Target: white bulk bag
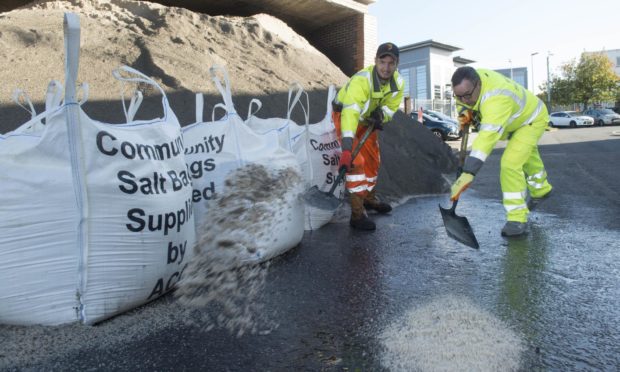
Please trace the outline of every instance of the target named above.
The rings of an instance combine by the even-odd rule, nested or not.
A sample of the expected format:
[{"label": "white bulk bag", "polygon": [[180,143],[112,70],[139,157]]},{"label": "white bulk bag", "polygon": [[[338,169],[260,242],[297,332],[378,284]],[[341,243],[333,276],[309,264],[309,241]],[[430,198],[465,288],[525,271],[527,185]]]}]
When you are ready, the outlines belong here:
[{"label": "white bulk bag", "polygon": [[[248,164],[259,164],[271,169],[293,168],[299,173],[299,167],[294,155],[267,140],[247,127],[238,115],[233,104],[228,74],[224,68],[215,66],[210,69],[211,77],[223,98],[224,104],[215,105],[227,111],[225,117],[217,121],[202,122],[202,103],[200,94],[198,98],[196,123],[183,127],[183,133],[186,160],[193,184],[192,200],[194,204],[194,208],[197,234],[204,235],[211,225],[208,201],[213,199],[215,193],[225,193],[224,185],[226,177],[236,170]],[[276,256],[297,245],[303,237],[303,204],[298,196],[303,191],[299,188],[289,190],[284,194],[283,209],[275,218],[269,231],[256,237],[256,252],[240,259],[245,262],[260,262]],[[223,85],[218,73],[223,76]]]},{"label": "white bulk bag", "polygon": [[[44,128],[44,123],[49,115],[56,108],[61,106],[64,90],[63,84],[56,80],[52,80],[48,85],[46,93],[45,108],[43,115],[37,115],[33,104],[28,94],[24,91],[20,89],[16,89],[13,94],[13,99],[15,103],[23,108],[31,114],[31,120],[30,120],[13,131],[6,134],[27,133],[34,133],[41,132]],[[82,105],[88,98],[88,83],[82,83],[78,89],[82,94],[82,100],[78,101],[78,105]],[[26,103],[28,107],[25,106]]]},{"label": "white bulk bag", "polygon": [[[307,155],[304,149],[297,142],[303,139],[303,135],[309,122],[309,105],[307,91],[306,93],[300,83],[294,82],[289,87],[287,103],[287,114],[286,118],[260,118],[255,115],[263,106],[259,99],[251,99],[248,109],[248,116],[245,122],[254,132],[265,137],[269,140],[287,150],[295,154],[302,169],[307,161]],[[291,114],[297,105],[301,108],[305,117],[304,126],[300,126],[291,119]],[[256,111],[252,111],[255,104],[257,107]],[[302,99],[302,95],[305,99],[305,106]],[[296,91],[294,97],[292,91]]]},{"label": "white bulk bag", "polygon": [[[77,241],[79,237],[77,230],[81,220],[80,212],[76,205],[76,195],[74,191],[73,174],[66,123],[57,123],[63,121],[66,107],[59,107],[51,112],[44,112],[23,125],[18,130],[0,136],[0,280],[0,324],[42,324],[53,325],[79,320],[79,302],[76,297],[80,253]],[[37,127],[44,114],[48,114],[48,124],[33,132],[26,129]]]},{"label": "white bulk bag", "polygon": [[[85,322],[90,323],[108,317],[110,311],[120,312],[156,298],[170,290],[180,278],[191,257],[195,240],[195,231],[191,196],[192,192],[191,179],[185,164],[183,139],[180,126],[161,87],[152,80],[135,70],[125,66],[115,72],[116,79],[152,85],[162,93],[163,117],[150,120],[130,121],[125,124],[110,125],[91,120],[81,111],[80,127],[86,188],[89,204],[89,233],[88,280],[85,284],[83,299],[83,315]],[[133,76],[122,77],[120,71]]]},{"label": "white bulk bag", "polygon": [[[340,144],[332,118],[332,102],[336,93],[335,87],[330,85],[328,91],[326,114],[324,118],[320,122],[309,125],[306,145],[307,149],[309,166],[312,170],[312,178],[309,184],[318,186],[320,190],[325,192],[329,191],[336,180],[338,173],[339,162],[341,151]],[[305,230],[315,230],[328,223],[333,217],[334,213],[313,207],[306,203]],[[334,195],[339,198],[344,198],[344,180],[341,180],[339,184],[334,191]]]},{"label": "white bulk bag", "polygon": [[[246,121],[246,124],[270,141],[279,143],[282,147],[294,152],[302,170],[306,188],[316,185],[322,191],[329,191],[338,174],[339,157],[341,151],[335,127],[331,117],[332,111],[332,101],[335,96],[335,86],[329,86],[326,114],[323,120],[317,123],[308,125],[308,113],[307,93],[305,108],[300,98],[303,88],[295,82],[289,89],[287,119],[275,118],[261,119],[254,116],[253,105],[257,104],[260,109],[260,101],[253,99],[250,104],[248,111],[250,115]],[[316,208],[306,204],[305,209],[304,226],[305,230],[315,230],[329,222],[333,217],[333,212]],[[298,102],[306,115],[305,125],[300,126],[290,119],[291,112]],[[344,184],[342,180],[333,193],[342,199],[344,191]],[[291,102],[292,90],[298,89],[294,98]]]},{"label": "white bulk bag", "polygon": [[[195,234],[191,203],[191,184],[186,171],[180,126],[163,95],[164,117],[147,121],[138,121],[120,125],[105,124],[90,119],[76,102],[75,91],[79,51],[79,21],[76,14],[66,13],[65,17],[66,75],[64,104],[31,120],[47,119],[41,132],[8,134],[0,139],[0,244],[0,323],[53,325],[76,321],[92,324],[156,298],[171,288],[179,280],[193,249]],[[163,91],[152,80],[125,66],[124,71],[140,77],[124,78],[117,74],[117,78],[150,84]]]}]

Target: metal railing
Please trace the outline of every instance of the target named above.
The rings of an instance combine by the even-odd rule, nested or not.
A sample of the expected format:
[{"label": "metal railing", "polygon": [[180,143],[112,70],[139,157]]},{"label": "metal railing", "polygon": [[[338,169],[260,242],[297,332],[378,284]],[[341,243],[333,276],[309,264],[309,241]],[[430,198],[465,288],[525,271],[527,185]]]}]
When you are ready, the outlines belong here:
[{"label": "metal railing", "polygon": [[[426,99],[412,99],[406,96],[401,107],[405,113],[409,113],[413,111],[417,111],[421,107],[426,110],[438,111],[453,118],[457,117],[456,108],[456,100]],[[549,112],[566,111],[575,111],[580,112],[586,109],[581,103],[574,103],[569,105],[553,105]],[[603,103],[597,103],[591,106],[603,107],[613,107],[613,102]]]},{"label": "metal railing", "polygon": [[582,106],[581,104],[573,103],[575,104],[565,105],[553,105],[550,110],[549,108],[549,113],[561,111],[578,111],[576,112],[582,111]]},{"label": "metal railing", "polygon": [[412,99],[406,96],[403,104],[403,109],[405,113],[409,113],[413,111],[417,111],[421,107],[426,110],[431,110],[441,112],[451,117],[456,117],[456,100],[429,99]]}]

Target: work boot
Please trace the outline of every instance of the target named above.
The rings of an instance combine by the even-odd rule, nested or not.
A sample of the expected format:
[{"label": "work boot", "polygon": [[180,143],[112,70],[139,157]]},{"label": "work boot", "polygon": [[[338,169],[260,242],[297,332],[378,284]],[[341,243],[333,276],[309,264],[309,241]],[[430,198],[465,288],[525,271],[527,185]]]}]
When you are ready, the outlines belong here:
[{"label": "work boot", "polygon": [[508,221],[504,226],[501,232],[501,235],[507,237],[511,237],[523,235],[526,233],[526,228],[527,224],[522,222],[514,221]]},{"label": "work boot", "polygon": [[551,190],[541,197],[537,198],[532,198],[534,197],[529,196],[526,202],[528,209],[531,211],[537,208],[540,204],[546,200],[551,196],[552,190]]},{"label": "work boot", "polygon": [[377,199],[375,193],[374,189],[368,193],[364,201],[363,206],[368,210],[373,210],[380,214],[384,214],[389,213],[393,208],[387,203],[382,202]]},{"label": "work boot", "polygon": [[376,226],[374,222],[370,219],[368,217],[364,208],[364,203],[362,197],[356,194],[350,194],[351,210],[350,226],[355,229],[369,231],[375,230]]}]

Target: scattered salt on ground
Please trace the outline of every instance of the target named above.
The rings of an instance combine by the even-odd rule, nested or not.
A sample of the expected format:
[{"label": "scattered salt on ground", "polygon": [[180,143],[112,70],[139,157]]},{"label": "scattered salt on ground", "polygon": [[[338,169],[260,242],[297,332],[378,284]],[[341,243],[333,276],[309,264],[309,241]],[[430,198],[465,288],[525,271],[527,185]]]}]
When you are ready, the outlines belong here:
[{"label": "scattered salt on ground", "polygon": [[520,363],[521,355],[525,348],[521,339],[500,320],[477,306],[466,298],[453,296],[442,296],[420,307],[408,311],[405,316],[388,326],[379,337],[385,349],[381,359],[382,365],[392,371],[518,371]]},{"label": "scattered salt on ground", "polygon": [[302,189],[302,181],[299,172],[295,168],[270,169],[258,164],[250,164],[235,171],[226,179],[224,192],[209,203],[209,218],[206,222],[198,241],[194,255],[175,293],[179,301],[190,309],[188,320],[197,320],[209,330],[215,326],[223,327],[239,336],[248,331],[254,333],[270,322],[265,317],[259,299],[264,287],[269,263],[251,264],[265,256],[272,242],[272,232],[279,219],[278,215],[287,209],[287,194],[300,193]]},{"label": "scattered salt on ground", "polygon": [[139,340],[159,330],[163,330],[182,323],[183,314],[179,310],[178,304],[172,301],[171,296],[167,296],[156,301],[103,322],[95,326],[87,326],[76,323],[68,325],[54,326],[20,326],[0,325],[0,370],[17,368],[21,370],[30,365],[42,363],[52,358],[59,358],[76,352],[83,348],[90,346],[102,349],[134,340]]}]

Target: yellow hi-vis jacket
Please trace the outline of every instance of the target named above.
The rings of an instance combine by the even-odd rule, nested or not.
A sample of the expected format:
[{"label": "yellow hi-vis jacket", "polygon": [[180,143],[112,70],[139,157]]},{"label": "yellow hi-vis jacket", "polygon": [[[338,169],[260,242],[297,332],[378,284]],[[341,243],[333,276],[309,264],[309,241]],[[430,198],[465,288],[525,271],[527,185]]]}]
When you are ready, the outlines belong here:
[{"label": "yellow hi-vis jacket", "polygon": [[532,93],[514,81],[495,71],[484,69],[476,69],[480,78],[481,90],[477,101],[473,106],[469,106],[457,100],[458,112],[463,106],[472,109],[480,117],[479,133],[472,145],[472,150],[467,158],[463,167],[464,172],[476,174],[483,164],[487,157],[492,151],[497,141],[508,138],[513,132],[526,125],[547,125],[549,120],[547,110],[542,101]]},{"label": "yellow hi-vis jacket", "polygon": [[403,97],[404,81],[396,70],[389,81],[382,85],[375,70],[375,66],[371,65],[356,73],[345,86],[340,89],[335,100],[336,104],[342,105],[341,118],[341,127],[342,137],[354,137],[359,123],[370,116],[377,107],[381,107],[384,114],[384,123],[390,121],[401,103]]}]

